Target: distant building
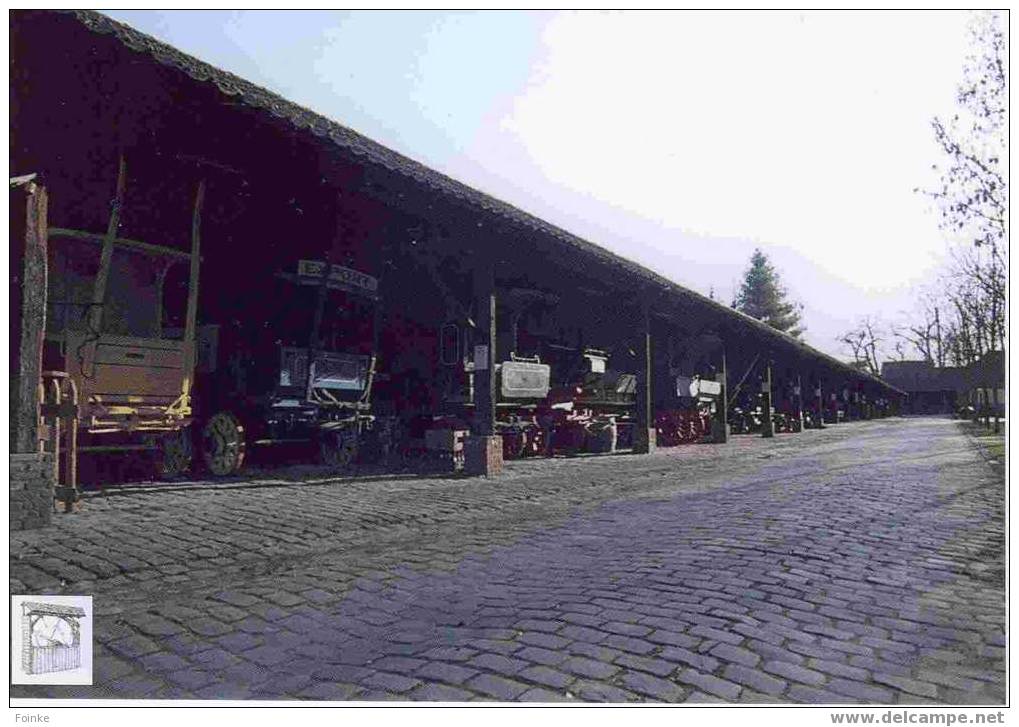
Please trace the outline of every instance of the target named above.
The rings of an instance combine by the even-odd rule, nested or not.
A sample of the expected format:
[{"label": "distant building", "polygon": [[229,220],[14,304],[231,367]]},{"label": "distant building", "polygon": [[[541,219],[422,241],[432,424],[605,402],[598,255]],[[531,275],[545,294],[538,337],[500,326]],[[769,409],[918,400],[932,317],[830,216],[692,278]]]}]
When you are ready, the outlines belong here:
[{"label": "distant building", "polygon": [[968,403],[981,411],[985,405],[1000,414],[1004,414],[1005,402],[1005,360],[1003,351],[993,351],[986,354],[979,360],[965,367],[936,367],[932,362],[921,360],[887,361],[882,366],[881,376],[888,383],[907,392],[908,398],[903,408],[904,413],[924,414],[951,413]]},{"label": "distant building", "polygon": [[966,379],[968,386],[968,401],[980,411],[985,406],[989,407],[992,413],[1004,415],[1006,399],[1005,376],[1006,363],[1004,351],[990,351],[979,360],[966,368]]},{"label": "distant building", "polygon": [[904,413],[922,414],[943,413],[950,413],[956,410],[961,403],[960,394],[962,387],[961,369],[956,367],[935,367],[931,362],[923,360],[886,361],[882,366],[881,374],[883,379],[909,394],[904,406]]}]

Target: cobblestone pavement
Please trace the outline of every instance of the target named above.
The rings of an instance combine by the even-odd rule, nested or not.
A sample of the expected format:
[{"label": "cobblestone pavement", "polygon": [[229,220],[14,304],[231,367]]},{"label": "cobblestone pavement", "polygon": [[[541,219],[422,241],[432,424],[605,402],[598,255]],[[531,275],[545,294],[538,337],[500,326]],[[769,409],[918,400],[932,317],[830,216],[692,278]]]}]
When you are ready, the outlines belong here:
[{"label": "cobblestone pavement", "polygon": [[306,472],[294,483],[279,475],[223,484],[170,486],[88,499],[83,514],[56,517],[53,527],[11,536],[11,592],[92,594],[96,613],[94,687],[13,687],[12,696],[369,700],[458,700],[866,703],[1004,703],[1004,483],[956,422],[922,418],[856,423],[775,438],[737,437],[729,445],[688,446],[637,456],[521,461],[496,480],[397,477],[338,480]]}]

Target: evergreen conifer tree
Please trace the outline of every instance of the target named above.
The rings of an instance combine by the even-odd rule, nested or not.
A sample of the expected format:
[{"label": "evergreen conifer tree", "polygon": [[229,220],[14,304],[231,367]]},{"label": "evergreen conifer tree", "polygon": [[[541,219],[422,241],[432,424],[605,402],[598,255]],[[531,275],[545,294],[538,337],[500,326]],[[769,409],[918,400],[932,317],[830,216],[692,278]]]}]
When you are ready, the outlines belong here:
[{"label": "evergreen conifer tree", "polygon": [[786,300],[787,292],[780,282],[779,275],[764,253],[759,249],[755,249],[748,268],[743,277],[743,282],[732,303],[732,307],[798,339],[805,329],[801,324],[801,305]]}]

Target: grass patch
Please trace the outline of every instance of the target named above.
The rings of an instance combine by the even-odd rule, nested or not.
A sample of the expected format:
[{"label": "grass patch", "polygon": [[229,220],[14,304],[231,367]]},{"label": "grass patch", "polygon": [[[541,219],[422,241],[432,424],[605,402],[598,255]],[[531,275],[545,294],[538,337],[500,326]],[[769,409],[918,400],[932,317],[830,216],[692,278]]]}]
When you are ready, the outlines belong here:
[{"label": "grass patch", "polygon": [[960,422],[960,426],[972,439],[974,443],[987,459],[1004,463],[1006,455],[1005,438],[1006,425],[1004,419],[1001,423],[1001,430],[998,434],[994,432],[993,424],[988,428],[981,423],[975,423],[971,421]]}]

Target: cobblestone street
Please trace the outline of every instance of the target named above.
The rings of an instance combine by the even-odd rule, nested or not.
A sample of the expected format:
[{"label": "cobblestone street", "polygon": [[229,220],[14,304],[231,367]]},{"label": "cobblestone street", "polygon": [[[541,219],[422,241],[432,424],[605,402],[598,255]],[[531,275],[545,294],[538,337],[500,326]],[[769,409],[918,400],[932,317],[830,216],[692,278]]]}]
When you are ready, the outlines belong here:
[{"label": "cobblestone street", "polygon": [[774,438],[736,437],[727,445],[678,447],[643,456],[517,461],[498,480],[388,477],[335,480],[314,472],[297,482],[272,473],[242,482],[163,486],[89,497],[81,515],[55,515],[52,527],[11,535],[11,592],[93,595],[95,612],[94,687],[12,687],[12,696],[366,700],[453,700],[999,704],[1005,702],[1004,481],[956,421],[919,417],[855,423]]}]

